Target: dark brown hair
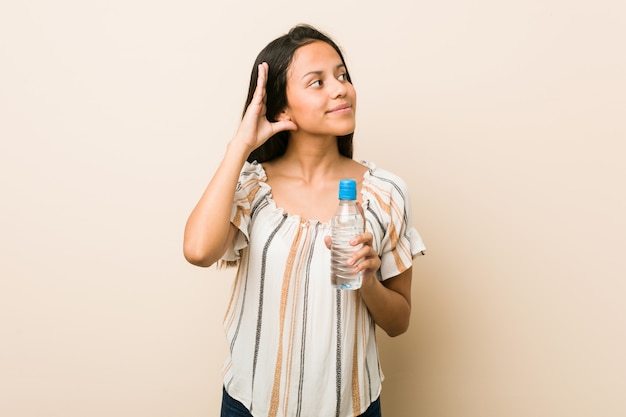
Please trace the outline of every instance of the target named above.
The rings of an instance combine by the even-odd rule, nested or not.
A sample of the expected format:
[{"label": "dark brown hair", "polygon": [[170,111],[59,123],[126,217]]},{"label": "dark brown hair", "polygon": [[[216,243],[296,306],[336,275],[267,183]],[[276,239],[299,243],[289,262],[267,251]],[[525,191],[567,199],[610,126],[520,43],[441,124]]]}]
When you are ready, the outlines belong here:
[{"label": "dark brown hair", "polygon": [[[322,41],[330,45],[338,54],[344,66],[346,65],[344,58],[340,48],[331,38],[310,25],[301,24],[294,27],[286,34],[269,43],[258,55],[254,64],[251,75],[247,99],[244,108],[244,114],[252,99],[256,87],[258,75],[258,65],[264,62],[268,62],[269,68],[266,86],[266,114],[269,122],[275,122],[276,118],[287,105],[286,87],[287,83],[287,72],[297,49],[315,41]],[[286,150],[289,136],[288,130],[275,134],[246,158],[250,162],[256,161],[261,163],[278,157],[284,154]],[[352,159],[353,151],[353,133],[337,137],[338,151],[345,156]],[[346,66],[346,78],[348,82],[352,82]]]}]

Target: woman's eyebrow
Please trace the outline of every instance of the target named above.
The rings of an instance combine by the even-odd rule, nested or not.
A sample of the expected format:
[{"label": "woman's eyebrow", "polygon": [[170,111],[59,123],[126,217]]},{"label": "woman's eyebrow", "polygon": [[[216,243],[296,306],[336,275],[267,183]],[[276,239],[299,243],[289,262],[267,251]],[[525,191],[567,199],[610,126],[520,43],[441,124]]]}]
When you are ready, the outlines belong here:
[{"label": "woman's eyebrow", "polygon": [[[324,71],[320,70],[316,70],[314,71],[310,71],[306,73],[302,76],[302,80],[303,79],[310,75],[319,75],[323,74]],[[342,64],[338,64],[335,68],[335,71],[346,67],[345,64],[341,63]]]}]

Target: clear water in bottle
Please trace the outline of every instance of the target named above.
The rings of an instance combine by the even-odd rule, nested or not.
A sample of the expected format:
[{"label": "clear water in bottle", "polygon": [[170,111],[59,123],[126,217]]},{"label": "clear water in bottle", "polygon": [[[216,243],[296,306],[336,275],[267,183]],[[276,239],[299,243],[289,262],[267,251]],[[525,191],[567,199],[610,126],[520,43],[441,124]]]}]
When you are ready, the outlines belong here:
[{"label": "clear water in bottle", "polygon": [[331,284],[338,289],[347,289],[352,290],[360,288],[362,280],[361,273],[354,274],[352,271],[355,265],[348,265],[347,261],[362,245],[353,246],[349,243],[352,238],[357,235],[363,233],[363,219],[356,205],[356,181],[349,179],[345,180],[341,180],[339,186],[339,204],[331,223],[331,236],[332,240],[331,249]]}]

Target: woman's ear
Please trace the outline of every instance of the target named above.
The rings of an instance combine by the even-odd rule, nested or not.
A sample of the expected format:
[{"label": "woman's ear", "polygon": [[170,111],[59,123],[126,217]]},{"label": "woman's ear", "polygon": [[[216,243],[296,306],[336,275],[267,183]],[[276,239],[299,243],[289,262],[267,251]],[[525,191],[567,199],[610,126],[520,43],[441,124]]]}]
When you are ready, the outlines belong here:
[{"label": "woman's ear", "polygon": [[280,112],[276,118],[277,121],[292,121],[288,108],[287,107]]}]

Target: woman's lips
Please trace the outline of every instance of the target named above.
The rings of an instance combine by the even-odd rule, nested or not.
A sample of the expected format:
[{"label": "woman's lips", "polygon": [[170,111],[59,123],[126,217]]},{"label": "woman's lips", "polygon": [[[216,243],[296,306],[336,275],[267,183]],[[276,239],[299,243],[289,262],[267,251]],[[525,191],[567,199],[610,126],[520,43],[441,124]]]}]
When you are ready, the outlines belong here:
[{"label": "woman's lips", "polygon": [[328,111],[328,113],[341,114],[350,112],[352,108],[350,104],[342,104],[335,107]]}]

